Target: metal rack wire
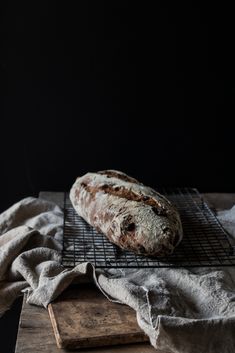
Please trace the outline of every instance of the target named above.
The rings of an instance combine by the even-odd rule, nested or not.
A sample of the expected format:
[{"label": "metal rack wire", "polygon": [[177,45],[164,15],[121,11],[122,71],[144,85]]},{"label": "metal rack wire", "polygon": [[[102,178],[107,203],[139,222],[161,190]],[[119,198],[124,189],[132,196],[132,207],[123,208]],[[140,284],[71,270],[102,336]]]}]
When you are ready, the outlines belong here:
[{"label": "metal rack wire", "polygon": [[214,214],[200,195],[196,189],[188,188],[176,188],[172,189],[164,189],[158,190],[163,194],[177,207],[181,217],[184,233],[183,239],[171,256],[153,258],[137,255],[132,252],[123,250],[108,241],[104,235],[98,232],[84,221],[76,212],[72,206],[67,193],[64,194],[64,229],[62,263],[64,267],[71,268],[82,262],[90,262],[94,264],[96,268],[135,268],[158,267],[199,267],[230,266],[235,265],[235,255],[234,250],[230,243],[226,232]]}]

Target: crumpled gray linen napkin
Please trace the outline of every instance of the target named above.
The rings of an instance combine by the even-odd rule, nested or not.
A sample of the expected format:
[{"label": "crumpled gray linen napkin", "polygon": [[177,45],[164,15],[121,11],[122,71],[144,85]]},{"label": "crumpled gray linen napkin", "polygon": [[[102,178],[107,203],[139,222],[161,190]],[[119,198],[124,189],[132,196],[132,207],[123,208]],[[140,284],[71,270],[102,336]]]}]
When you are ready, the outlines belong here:
[{"label": "crumpled gray linen napkin", "polygon": [[[60,208],[53,203],[45,200],[29,197],[17,203],[0,215],[0,316],[8,309],[16,297],[27,291],[27,303],[46,307],[54,299],[76,278],[84,276],[89,276],[109,300],[130,305],[136,312],[138,323],[149,337],[151,343],[159,352],[170,353],[235,353],[235,268],[199,269],[169,269],[165,268],[149,269],[127,269],[96,271],[90,263],[83,263],[70,270],[63,268],[60,263],[61,259],[63,214]],[[221,212],[219,216],[220,220],[233,236],[235,236],[235,205],[231,210]]]}]

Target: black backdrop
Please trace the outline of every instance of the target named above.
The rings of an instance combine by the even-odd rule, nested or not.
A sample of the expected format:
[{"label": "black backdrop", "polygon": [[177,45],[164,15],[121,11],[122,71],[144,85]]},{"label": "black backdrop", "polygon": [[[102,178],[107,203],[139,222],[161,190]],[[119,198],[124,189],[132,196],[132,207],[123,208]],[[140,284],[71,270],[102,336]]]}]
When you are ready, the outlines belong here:
[{"label": "black backdrop", "polygon": [[[86,172],[109,168],[120,169],[153,186],[196,186],[201,191],[235,191],[233,163],[235,142],[232,121],[234,117],[234,34],[233,13],[230,9],[180,8],[155,8],[148,2],[110,1],[76,1],[76,7],[69,2],[63,2],[61,6],[56,2],[14,2],[8,1],[1,13],[1,51],[0,55],[2,98],[0,109],[1,114],[0,145],[0,212],[24,196],[35,195],[41,190],[68,190],[76,176]],[[20,301],[0,320],[1,350],[5,353],[13,352],[20,307]]]},{"label": "black backdrop", "polygon": [[233,130],[229,120],[234,116],[233,21],[229,11],[199,8],[154,8],[149,4],[124,1],[77,2],[76,8],[67,2],[59,6],[57,2],[39,3],[24,3],[8,4],[3,13],[1,64],[3,76],[3,113],[1,117],[1,210],[26,195],[36,195],[41,190],[68,190],[76,176],[86,172],[110,168],[123,170],[150,185],[195,186],[201,191],[235,191],[232,164],[235,144]]}]

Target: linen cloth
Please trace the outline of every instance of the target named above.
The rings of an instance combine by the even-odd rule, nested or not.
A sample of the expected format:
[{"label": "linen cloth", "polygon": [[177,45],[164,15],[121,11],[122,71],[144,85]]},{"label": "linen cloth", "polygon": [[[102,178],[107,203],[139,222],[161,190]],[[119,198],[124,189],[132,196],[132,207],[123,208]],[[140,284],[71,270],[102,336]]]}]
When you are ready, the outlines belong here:
[{"label": "linen cloth", "polygon": [[[80,264],[71,270],[65,269],[61,266],[63,212],[56,204],[39,198],[28,197],[15,204],[0,215],[0,316],[9,308],[16,297],[27,291],[27,303],[45,307],[63,291],[72,281],[87,278],[94,281],[107,298],[116,302],[129,305],[136,311],[137,320],[139,325],[149,337],[151,343],[159,352],[170,353],[235,353],[235,268],[173,269],[166,268],[148,269],[141,269],[97,270],[89,263]],[[231,210],[219,212],[218,216],[221,222],[231,235],[231,241],[235,242],[235,205]]]}]

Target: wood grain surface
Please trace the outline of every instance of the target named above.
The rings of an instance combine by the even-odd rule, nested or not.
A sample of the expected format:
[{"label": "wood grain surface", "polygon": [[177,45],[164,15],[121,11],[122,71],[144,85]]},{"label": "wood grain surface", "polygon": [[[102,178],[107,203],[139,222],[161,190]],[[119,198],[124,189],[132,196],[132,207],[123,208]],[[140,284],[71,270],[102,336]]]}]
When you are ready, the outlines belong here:
[{"label": "wood grain surface", "polygon": [[[68,353],[68,349],[62,349],[58,348],[56,342],[48,312],[48,311],[43,308],[27,304],[26,301],[26,295],[24,298],[19,326],[16,349],[16,353]],[[102,347],[73,350],[73,353],[159,353],[148,343],[139,343],[137,344],[131,344],[112,346],[108,346]]]},{"label": "wood grain surface", "polygon": [[123,344],[137,342],[144,342],[149,341],[148,337],[142,331],[137,324],[135,311],[126,305],[111,302],[92,284],[80,284],[68,289],[59,296],[55,301],[50,304],[48,308],[57,344],[59,348],[66,348],[70,349],[88,347],[95,347],[109,345]]}]

